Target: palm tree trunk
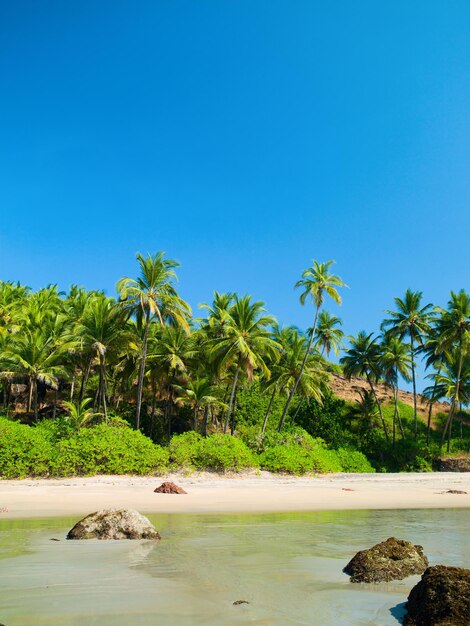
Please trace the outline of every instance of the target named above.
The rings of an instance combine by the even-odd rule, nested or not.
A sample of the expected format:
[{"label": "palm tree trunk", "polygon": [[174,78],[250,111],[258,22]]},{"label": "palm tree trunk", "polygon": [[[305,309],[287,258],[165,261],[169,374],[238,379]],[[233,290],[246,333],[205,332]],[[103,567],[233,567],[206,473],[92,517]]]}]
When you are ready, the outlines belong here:
[{"label": "palm tree trunk", "polygon": [[150,436],[152,440],[154,437],[155,423],[156,401],[156,383],[153,377],[152,378],[151,384],[152,390],[152,400],[151,415]]},{"label": "palm tree trunk", "polygon": [[270,399],[264,419],[262,428],[261,435],[264,435],[267,425],[268,419],[276,393],[276,387],[274,386],[273,392]]},{"label": "palm tree trunk", "polygon": [[206,405],[204,413],[203,430],[203,437],[207,437],[207,429],[208,421],[209,417],[210,405]]},{"label": "palm tree trunk", "polygon": [[281,432],[285,421],[286,416],[302,376],[311,348],[316,330],[317,323],[319,311],[320,306],[317,306],[316,309],[314,321],[311,334],[304,357],[301,366],[299,373],[295,380],[294,384],[289,395],[278,425],[278,431]]},{"label": "palm tree trunk", "polygon": [[38,422],[38,396],[37,383],[37,379],[34,379],[33,387],[34,387],[33,399],[34,401],[34,414],[35,422]]},{"label": "palm tree trunk", "polygon": [[33,380],[35,379],[31,376],[29,380],[29,386],[27,403],[27,407],[26,408],[28,414],[31,410],[33,395],[33,389],[34,385]]},{"label": "palm tree trunk", "polygon": [[70,393],[70,402],[73,402],[74,391],[75,385],[76,376],[75,371],[72,377]]},{"label": "palm tree trunk", "polygon": [[410,332],[410,341],[411,363],[412,378],[413,394],[414,420],[414,438],[417,439],[418,426],[417,417],[417,400],[416,387],[415,364],[415,358],[413,340],[413,336]]},{"label": "palm tree trunk", "polygon": [[142,400],[143,390],[143,384],[144,380],[146,359],[148,338],[150,323],[150,310],[147,309],[145,316],[145,327],[143,340],[142,349],[141,361],[139,370],[137,394],[136,415],[136,424],[135,426],[136,430],[140,430],[140,420]]},{"label": "palm tree trunk", "polygon": [[233,437],[235,430],[235,420],[237,408],[237,393],[235,393],[234,403],[233,407],[231,423],[231,434]]},{"label": "palm tree trunk", "polygon": [[59,390],[55,389],[54,394],[53,410],[52,419],[55,419],[56,417],[57,409],[58,391]]},{"label": "palm tree trunk", "polygon": [[440,444],[441,449],[443,445],[448,430],[449,436],[448,434],[447,452],[451,451],[450,450],[451,432],[453,419],[457,402],[459,401],[459,397],[460,381],[463,362],[463,352],[462,345],[460,345],[460,354],[458,370],[456,381],[455,391],[451,406],[448,418],[445,425]]},{"label": "palm tree trunk", "polygon": [[[430,437],[431,423],[432,415],[432,411],[435,400],[434,398],[437,386],[437,380],[436,378],[433,388],[432,393],[429,404],[428,416],[427,423],[426,444],[429,445]],[[437,377],[441,373],[442,365],[438,367]]]},{"label": "palm tree trunk", "polygon": [[223,433],[226,434],[230,422],[230,418],[232,411],[233,403],[234,399],[239,375],[240,367],[241,366],[237,365],[231,392],[229,401],[229,405],[227,411],[224,426]]},{"label": "palm tree trunk", "polygon": [[91,369],[92,365],[93,357],[91,356],[89,360],[85,370],[83,373],[80,390],[79,399],[79,404],[83,401],[86,390]]},{"label": "palm tree trunk", "polygon": [[198,411],[198,407],[196,403],[195,405],[193,415],[193,429],[197,434],[198,419],[197,421]]},{"label": "palm tree trunk", "polygon": [[300,401],[292,418],[291,424],[294,424],[298,414],[300,410],[303,405],[304,401],[306,400],[306,396],[303,396]]},{"label": "palm tree trunk", "polygon": [[387,442],[388,444],[390,440],[387,428],[385,422],[383,414],[381,405],[379,401],[376,393],[375,388],[371,380],[369,372],[366,377],[370,387],[376,403],[379,413],[385,436]]}]

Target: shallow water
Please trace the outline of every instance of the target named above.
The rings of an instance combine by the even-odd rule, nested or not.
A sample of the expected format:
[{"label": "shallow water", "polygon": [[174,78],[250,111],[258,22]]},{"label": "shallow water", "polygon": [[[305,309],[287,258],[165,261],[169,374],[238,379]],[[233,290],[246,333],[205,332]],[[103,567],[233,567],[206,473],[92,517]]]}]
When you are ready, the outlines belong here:
[{"label": "shallow water", "polygon": [[[470,567],[470,509],[448,510],[346,511],[258,515],[167,515],[149,516],[163,536],[161,542],[135,541],[65,541],[65,534],[78,518],[0,521],[0,622],[8,626],[49,625],[73,626],[200,625],[288,625],[292,624],[362,626],[399,625],[408,592],[420,577],[412,577],[403,581],[373,585],[351,584],[342,569],[355,552],[394,535],[422,545],[432,564],[440,563]],[[235,600],[246,600],[251,604],[233,605]]]}]

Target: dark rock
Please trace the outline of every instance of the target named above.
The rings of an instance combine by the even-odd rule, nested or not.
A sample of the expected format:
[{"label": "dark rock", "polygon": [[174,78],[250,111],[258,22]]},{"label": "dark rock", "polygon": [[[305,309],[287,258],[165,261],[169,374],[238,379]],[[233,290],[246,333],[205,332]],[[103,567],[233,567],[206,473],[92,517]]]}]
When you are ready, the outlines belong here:
[{"label": "dark rock", "polygon": [[412,575],[422,574],[428,565],[428,561],[421,546],[414,545],[409,542],[392,537],[368,549],[359,551],[346,566],[343,571],[351,576],[351,582],[376,582],[396,580],[400,580]]},{"label": "dark rock", "polygon": [[155,493],[176,494],[186,494],[187,492],[176,484],[172,482],[164,482],[154,490]]},{"label": "dark rock", "polygon": [[59,542],[60,540],[61,539],[55,538],[50,538],[50,541]]},{"label": "dark rock", "polygon": [[129,509],[114,510],[102,510],[89,515],[77,523],[68,533],[67,539],[89,539],[94,538],[107,540],[108,539],[160,539],[160,535],[148,519],[135,510]]},{"label": "dark rock", "polygon": [[351,488],[350,488],[342,488],[343,491],[346,491],[351,492],[355,490]]},{"label": "dark rock", "polygon": [[437,460],[436,465],[438,470],[444,472],[470,472],[470,455],[467,456],[443,458]]},{"label": "dark rock", "polygon": [[407,607],[408,613],[404,619],[405,626],[468,626],[470,622],[470,569],[437,565],[426,569],[420,581],[411,591],[408,597]]},{"label": "dark rock", "polygon": [[250,604],[248,601],[242,600],[238,600],[233,602],[233,605]]},{"label": "dark rock", "polygon": [[467,494],[467,492],[462,490],[459,490],[451,489],[440,493],[447,494],[445,493],[452,494]]}]

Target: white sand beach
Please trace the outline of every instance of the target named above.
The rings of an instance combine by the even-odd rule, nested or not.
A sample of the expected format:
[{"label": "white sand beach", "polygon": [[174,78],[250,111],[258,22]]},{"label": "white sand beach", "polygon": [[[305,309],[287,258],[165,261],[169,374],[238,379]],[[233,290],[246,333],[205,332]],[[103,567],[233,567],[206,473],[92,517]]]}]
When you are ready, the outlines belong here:
[{"label": "white sand beach", "polygon": [[[249,513],[330,510],[430,508],[470,508],[470,473],[388,474],[343,474],[303,477],[281,476],[262,472],[258,474],[219,475],[208,473],[180,474],[146,477],[120,476],[100,476],[81,478],[0,481],[0,519],[82,515],[104,508],[134,508],[143,513]],[[172,481],[187,490],[187,495],[156,494],[153,490],[165,480]],[[466,494],[446,493],[450,490],[465,491]]]}]

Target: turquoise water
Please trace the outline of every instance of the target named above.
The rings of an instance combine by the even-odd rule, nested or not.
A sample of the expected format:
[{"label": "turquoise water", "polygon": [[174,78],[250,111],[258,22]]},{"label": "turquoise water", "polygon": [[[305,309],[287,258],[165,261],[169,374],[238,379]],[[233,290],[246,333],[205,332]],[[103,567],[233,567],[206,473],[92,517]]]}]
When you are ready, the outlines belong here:
[{"label": "turquoise water", "polygon": [[[162,535],[161,542],[141,542],[65,541],[65,534],[78,518],[0,521],[0,623],[10,626],[47,625],[75,626],[220,625],[352,625],[371,626],[399,624],[407,594],[420,577],[375,585],[351,584],[342,569],[355,552],[393,535],[423,545],[431,564],[440,563],[470,567],[470,509],[451,510],[352,511],[257,515],[168,515],[150,516]],[[235,600],[246,600],[251,604],[233,605]]]}]

